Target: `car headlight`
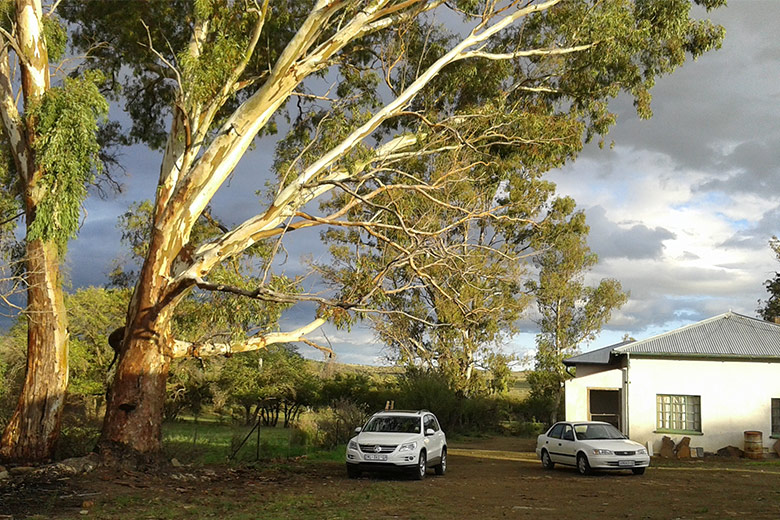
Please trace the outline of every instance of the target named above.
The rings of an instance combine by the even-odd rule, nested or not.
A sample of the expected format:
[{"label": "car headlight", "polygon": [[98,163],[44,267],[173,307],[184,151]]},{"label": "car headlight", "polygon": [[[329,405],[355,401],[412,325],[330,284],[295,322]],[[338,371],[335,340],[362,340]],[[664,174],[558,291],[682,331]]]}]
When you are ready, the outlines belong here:
[{"label": "car headlight", "polygon": [[605,449],[593,449],[593,454],[598,455],[614,455],[613,451]]},{"label": "car headlight", "polygon": [[640,455],[647,455],[647,450],[644,448],[639,448],[636,453]]},{"label": "car headlight", "polygon": [[353,439],[349,441],[348,445],[348,449],[353,450],[358,450],[358,446],[357,442]]},{"label": "car headlight", "polygon": [[415,451],[417,446],[417,442],[409,442],[411,443],[406,443],[401,445],[399,449],[399,452],[408,451]]}]

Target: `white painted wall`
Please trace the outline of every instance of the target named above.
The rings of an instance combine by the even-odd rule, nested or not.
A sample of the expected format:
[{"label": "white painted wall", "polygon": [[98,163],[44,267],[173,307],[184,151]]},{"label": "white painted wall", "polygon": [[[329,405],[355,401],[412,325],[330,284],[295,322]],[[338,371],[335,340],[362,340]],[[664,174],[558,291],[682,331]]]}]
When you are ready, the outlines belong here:
[{"label": "white painted wall", "polygon": [[[702,435],[691,435],[691,447],[702,447],[707,452],[714,452],[725,446],[732,445],[744,450],[744,430],[762,431],[764,447],[771,447],[777,439],[771,439],[771,398],[780,398],[780,363],[733,361],[653,359],[631,357],[629,365],[628,401],[630,438],[642,443],[651,443],[656,454],[660,449],[662,436],[667,435],[678,443],[684,435],[656,432],[656,394],[697,395],[701,397]],[[587,396],[589,388],[622,388],[622,374],[620,368],[598,371],[591,368],[578,367],[576,378],[566,383],[566,419],[574,420],[587,418]]]},{"label": "white painted wall", "polygon": [[701,447],[708,452],[714,452],[725,446],[732,445],[744,450],[744,430],[762,431],[764,446],[771,447],[776,440],[770,438],[771,430],[771,398],[780,398],[780,363],[753,362],[747,361],[677,360],[631,358],[629,368],[629,406],[630,436],[641,443],[651,441],[655,452],[660,450],[662,437],[668,434],[676,443],[685,435],[656,433],[656,394],[697,395],[701,396],[701,418],[702,436],[691,435],[691,447]]},{"label": "white painted wall", "polygon": [[605,365],[579,365],[576,372],[577,377],[565,382],[565,412],[566,420],[588,420],[588,389],[613,389],[620,390],[622,386],[622,373],[620,368],[612,369]]}]

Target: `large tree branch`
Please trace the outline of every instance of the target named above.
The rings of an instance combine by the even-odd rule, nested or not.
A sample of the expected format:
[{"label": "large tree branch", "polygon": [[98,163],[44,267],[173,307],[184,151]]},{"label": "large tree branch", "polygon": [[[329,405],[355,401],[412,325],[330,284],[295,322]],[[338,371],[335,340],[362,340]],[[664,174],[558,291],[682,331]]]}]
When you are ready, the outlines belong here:
[{"label": "large tree branch", "polygon": [[206,357],[220,355],[229,355],[237,353],[262,349],[272,344],[304,341],[304,335],[309,334],[326,323],[326,319],[318,318],[309,323],[289,332],[274,332],[261,334],[242,342],[230,343],[193,343],[179,340],[175,341],[170,354],[172,358],[193,357]]},{"label": "large tree branch", "polygon": [[255,289],[246,289],[230,285],[210,283],[203,280],[200,280],[195,283],[198,288],[209,291],[223,292],[262,301],[286,304],[293,304],[301,302],[315,302],[330,307],[334,307],[346,309],[350,309],[359,305],[359,302],[349,302],[339,301],[308,294],[283,293],[264,287],[259,287]]},{"label": "large tree branch", "polygon": [[[296,193],[296,197],[288,201],[290,194],[279,194],[271,206],[264,214],[253,217],[242,223],[233,230],[214,241],[203,245],[195,251],[191,264],[183,271],[175,276],[176,280],[200,278],[209,272],[220,261],[249,247],[266,236],[262,233],[270,232],[269,236],[276,234],[275,228],[283,225],[300,207],[335,188],[335,182],[349,178],[350,174],[344,169],[337,169],[330,173],[326,179],[329,183],[311,187],[304,187]],[[368,160],[362,165],[357,165],[358,170],[364,168],[373,162],[384,160],[396,153],[407,150],[417,144],[417,136],[400,136],[378,148],[373,159]]]}]

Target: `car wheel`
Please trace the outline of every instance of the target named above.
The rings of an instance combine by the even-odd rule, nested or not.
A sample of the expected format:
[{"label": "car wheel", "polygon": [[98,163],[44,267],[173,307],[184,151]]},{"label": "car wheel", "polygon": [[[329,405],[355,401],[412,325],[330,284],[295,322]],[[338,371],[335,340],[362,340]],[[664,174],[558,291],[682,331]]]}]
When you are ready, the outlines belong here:
[{"label": "car wheel", "polygon": [[426,453],[425,451],[421,451],[418,459],[418,463],[415,470],[414,475],[413,474],[415,480],[421,480],[425,478],[426,474],[427,465]]},{"label": "car wheel", "polygon": [[541,454],[541,461],[544,469],[548,469],[549,470],[554,468],[555,464],[551,459],[548,452],[544,449]]},{"label": "car wheel", "polygon": [[442,449],[440,463],[434,467],[436,475],[444,475],[446,471],[447,459],[447,452],[446,447]]},{"label": "car wheel", "polygon": [[346,468],[348,477],[351,479],[356,479],[360,477],[362,473],[360,469],[359,468],[352,464],[346,464]]},{"label": "car wheel", "polygon": [[577,468],[578,472],[582,475],[588,475],[592,472],[586,455],[580,453],[577,457]]},{"label": "car wheel", "polygon": [[642,467],[640,468],[633,468],[632,471],[634,475],[641,475],[645,473],[645,469],[647,468]]}]

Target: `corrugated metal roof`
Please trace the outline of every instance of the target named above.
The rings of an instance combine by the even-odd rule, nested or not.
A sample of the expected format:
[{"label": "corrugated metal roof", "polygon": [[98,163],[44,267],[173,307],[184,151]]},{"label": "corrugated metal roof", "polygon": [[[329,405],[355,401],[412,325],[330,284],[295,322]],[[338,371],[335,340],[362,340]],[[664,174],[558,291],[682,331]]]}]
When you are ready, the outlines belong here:
[{"label": "corrugated metal roof", "polygon": [[644,340],[621,346],[616,346],[612,351],[616,353],[695,356],[780,358],[780,325],[731,312],[728,312],[700,322]]},{"label": "corrugated metal roof", "polygon": [[685,357],[698,357],[780,358],[780,325],[738,314],[731,311],[697,323],[643,340],[623,342],[566,359],[563,363],[569,366],[580,364],[609,364],[611,354],[654,355],[663,355]]},{"label": "corrugated metal roof", "polygon": [[578,364],[609,364],[611,353],[615,348],[632,343],[634,341],[631,340],[608,346],[565,359],[563,361],[564,365],[571,366]]}]

